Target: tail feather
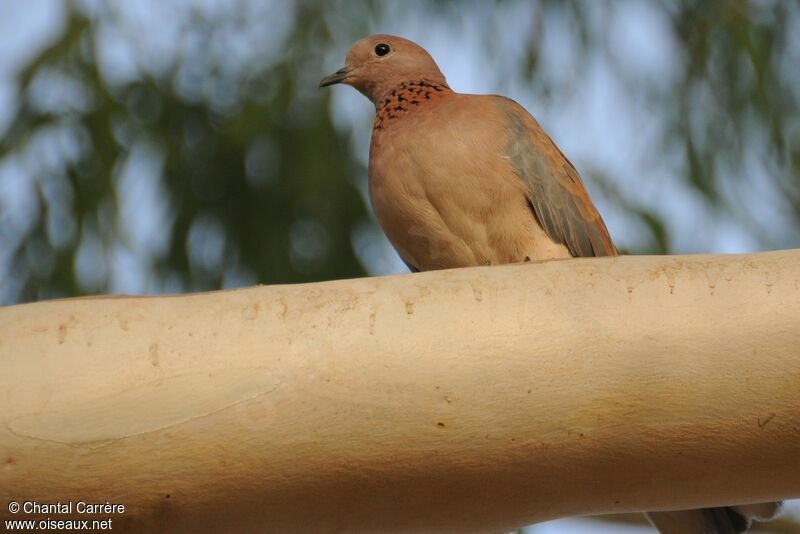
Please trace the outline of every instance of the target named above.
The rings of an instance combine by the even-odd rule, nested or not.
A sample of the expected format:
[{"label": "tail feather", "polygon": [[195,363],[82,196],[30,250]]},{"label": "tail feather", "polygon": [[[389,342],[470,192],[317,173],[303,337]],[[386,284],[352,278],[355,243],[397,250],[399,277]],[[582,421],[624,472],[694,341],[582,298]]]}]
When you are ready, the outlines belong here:
[{"label": "tail feather", "polygon": [[784,502],[771,502],[769,503],[762,503],[736,506],[732,507],[734,511],[744,516],[756,521],[767,521],[773,518],[780,512]]},{"label": "tail feather", "polygon": [[650,512],[645,514],[654,527],[662,534],[741,534],[748,531],[753,520],[768,520],[775,516],[780,509],[782,503],[763,503],[759,504],[691,510],[660,512]]}]

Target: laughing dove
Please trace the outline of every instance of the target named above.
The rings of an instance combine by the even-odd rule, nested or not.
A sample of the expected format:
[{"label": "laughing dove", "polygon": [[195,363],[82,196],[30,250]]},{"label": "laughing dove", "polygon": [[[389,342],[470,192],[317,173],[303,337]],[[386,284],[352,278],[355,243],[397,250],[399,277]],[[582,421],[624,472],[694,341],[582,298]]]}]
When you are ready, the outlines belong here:
[{"label": "laughing dove", "polygon": [[510,99],[492,95],[469,95],[453,92],[430,55],[418,45],[398,37],[379,35],[359,40],[348,53],[345,67],[322,81],[321,86],[343,83],[353,86],[375,103],[376,111],[369,162],[370,197],[379,223],[404,261],[415,271],[571,257],[616,255],[614,245],[575,168],[525,109]]},{"label": "laughing dove", "polygon": [[[431,56],[421,47],[403,38],[376,34],[358,41],[347,54],[346,66],[321,81],[320,87],[341,83],[354,87],[374,103],[376,111],[370,151],[369,170],[370,197],[380,225],[406,264],[415,271],[587,256],[615,256],[617,252],[603,221],[584,188],[578,172],[531,115],[517,103],[502,96],[460,94],[453,91]],[[653,513],[649,519],[665,534],[730,534],[745,531],[752,516],[769,516],[776,503],[744,507]]]}]

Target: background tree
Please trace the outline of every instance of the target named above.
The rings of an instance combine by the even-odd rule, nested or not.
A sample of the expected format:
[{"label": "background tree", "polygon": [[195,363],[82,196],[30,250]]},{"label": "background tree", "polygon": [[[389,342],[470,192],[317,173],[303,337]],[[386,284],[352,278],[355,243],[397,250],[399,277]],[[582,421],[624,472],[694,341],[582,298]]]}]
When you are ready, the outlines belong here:
[{"label": "background tree", "polygon": [[[448,3],[411,2],[406,9],[378,3],[267,3],[242,0],[217,6],[198,3],[49,2],[58,22],[44,37],[46,44],[13,40],[27,60],[5,80],[11,91],[0,141],[1,297],[5,303],[110,291],[147,292],[198,290],[255,283],[302,282],[398,270],[366,207],[364,152],[368,143],[369,107],[355,95],[333,95],[339,105],[358,111],[332,113],[328,93],[316,91],[315,80],[341,62],[349,43],[366,33],[387,28],[427,41],[450,77],[483,88],[463,66],[479,67],[487,88],[526,100],[578,163],[622,247],[633,253],[796,247],[800,203],[798,120],[798,5],[790,2],[689,1],[642,5],[635,2]],[[612,137],[618,125],[573,109],[585,92],[614,91],[617,101],[596,94],[596,107],[619,105],[619,92],[627,100],[624,108],[609,111],[647,140],[635,147],[623,138],[602,148],[613,160],[605,163],[587,148],[601,144],[591,130],[600,128]],[[25,17],[10,1],[3,6],[11,21]],[[576,127],[590,131],[580,139],[570,131]]]}]

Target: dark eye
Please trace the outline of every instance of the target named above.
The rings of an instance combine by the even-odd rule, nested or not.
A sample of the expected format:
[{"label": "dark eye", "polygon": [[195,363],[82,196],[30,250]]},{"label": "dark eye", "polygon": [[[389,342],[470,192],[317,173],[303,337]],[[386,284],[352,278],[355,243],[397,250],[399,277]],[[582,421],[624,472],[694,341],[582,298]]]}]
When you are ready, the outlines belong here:
[{"label": "dark eye", "polygon": [[390,46],[384,43],[380,43],[375,46],[374,51],[377,56],[384,56],[388,54],[391,50]]}]

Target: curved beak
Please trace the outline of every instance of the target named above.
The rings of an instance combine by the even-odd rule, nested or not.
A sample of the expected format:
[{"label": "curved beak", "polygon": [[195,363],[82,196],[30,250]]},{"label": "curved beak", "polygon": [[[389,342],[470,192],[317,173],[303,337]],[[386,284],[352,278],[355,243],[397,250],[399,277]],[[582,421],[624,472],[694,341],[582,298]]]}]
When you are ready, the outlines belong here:
[{"label": "curved beak", "polygon": [[344,81],[348,76],[353,69],[350,67],[345,67],[340,69],[334,73],[322,79],[319,85],[320,88],[340,83]]}]

